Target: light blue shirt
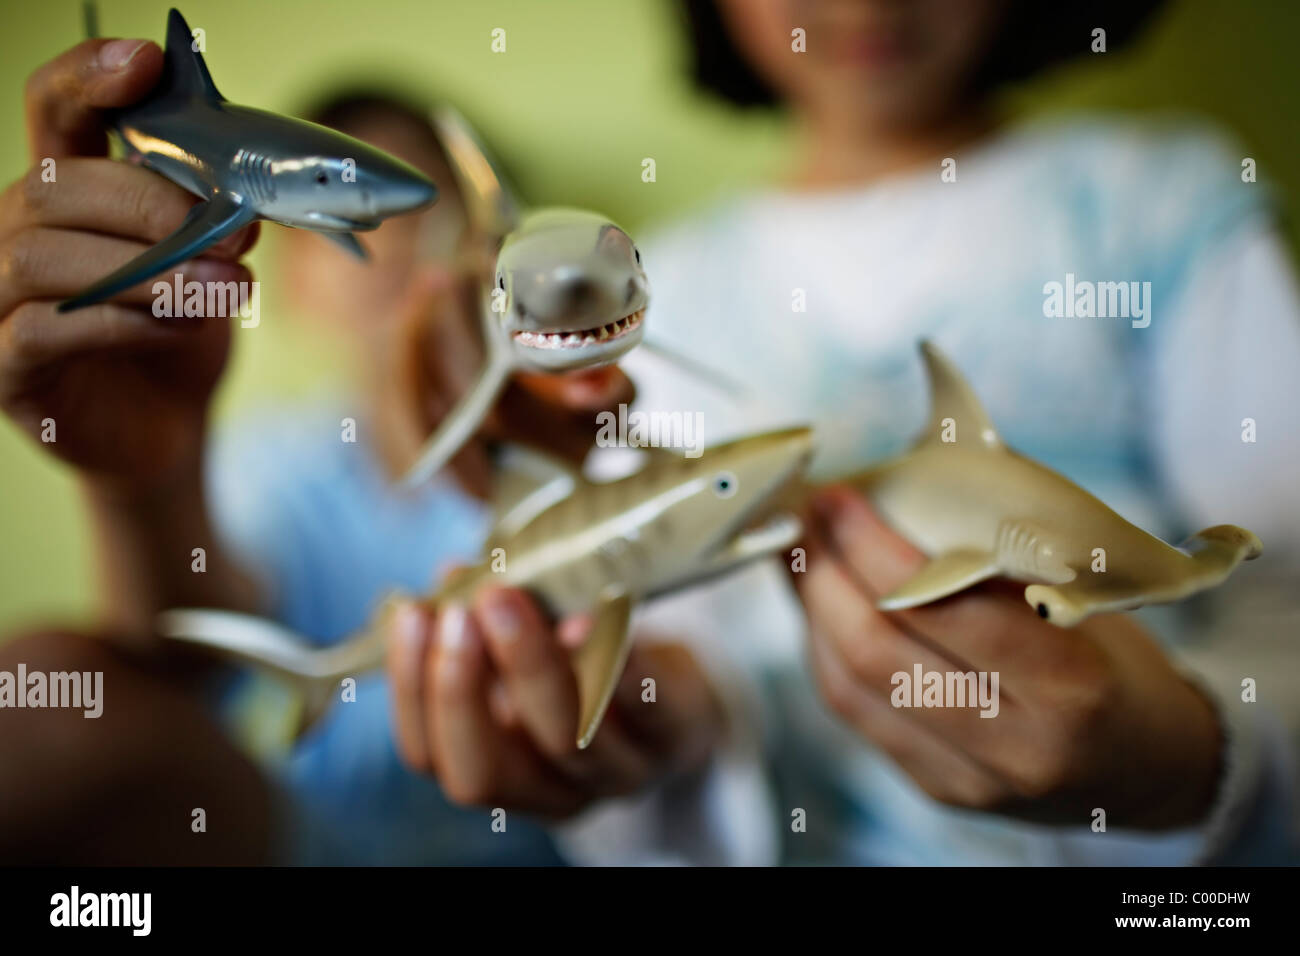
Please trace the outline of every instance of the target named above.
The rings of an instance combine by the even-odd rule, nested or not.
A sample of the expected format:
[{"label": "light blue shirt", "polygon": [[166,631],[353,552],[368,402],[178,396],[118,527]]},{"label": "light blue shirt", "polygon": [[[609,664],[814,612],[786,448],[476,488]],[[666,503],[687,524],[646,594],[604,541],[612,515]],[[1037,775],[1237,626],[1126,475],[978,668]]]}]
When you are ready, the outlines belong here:
[{"label": "light blue shirt", "polygon": [[[475,561],[488,519],[482,506],[443,481],[409,497],[394,493],[380,472],[360,421],[355,442],[343,441],[345,407],[314,406],[250,416],[220,437],[213,451],[209,482],[219,533],[271,589],[272,617],[319,644],[332,644],[363,625],[389,590],[426,593],[450,564]],[[494,832],[488,812],[451,806],[431,778],[409,772],[397,757],[391,729],[389,685],[381,672],[358,679],[356,702],[336,704],[273,770],[284,791],[281,826],[289,843],[283,851],[288,861],[333,864],[534,864],[560,861],[547,833],[518,814],[507,815],[505,833]]]}]

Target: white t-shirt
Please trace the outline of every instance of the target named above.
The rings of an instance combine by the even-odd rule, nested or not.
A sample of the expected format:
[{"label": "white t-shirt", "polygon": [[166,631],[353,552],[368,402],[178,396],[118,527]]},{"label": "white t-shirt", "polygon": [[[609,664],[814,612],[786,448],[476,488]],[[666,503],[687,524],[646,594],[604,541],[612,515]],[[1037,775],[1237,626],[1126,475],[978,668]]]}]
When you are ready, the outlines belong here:
[{"label": "white t-shirt", "polygon": [[[760,703],[774,782],[773,832],[754,836],[765,846],[780,840],[784,860],[874,863],[1178,863],[1203,859],[1295,862],[1293,757],[1300,686],[1299,603],[1293,586],[1300,536],[1300,301],[1286,252],[1274,231],[1266,186],[1241,181],[1241,153],[1195,128],[1086,118],[1012,130],[957,156],[957,181],[942,183],[938,166],[862,188],[816,194],[762,193],[721,204],[662,233],[641,246],[653,289],[646,335],[745,386],[751,398],[740,403],[642,349],[624,363],[639,387],[638,409],[703,413],[706,445],[777,424],[814,423],[818,429],[817,475],[839,474],[907,447],[928,413],[917,339],[930,338],[965,372],[1007,442],[1082,484],[1132,521],[1174,542],[1207,525],[1233,522],[1258,532],[1266,552],[1207,600],[1143,614],[1188,671],[1213,688],[1229,738],[1229,773],[1211,820],[1195,831],[1159,836],[1116,830],[1039,827],[942,807],[825,709],[805,665],[803,613],[778,567],[770,563],[658,603],[643,622],[698,636],[705,653]],[[1050,318],[1049,282],[1077,290],[1081,283],[1138,283],[1125,316]],[[1241,680],[1259,680],[1259,702],[1241,701]],[[789,823],[794,808],[806,810],[807,833],[792,834]]]}]

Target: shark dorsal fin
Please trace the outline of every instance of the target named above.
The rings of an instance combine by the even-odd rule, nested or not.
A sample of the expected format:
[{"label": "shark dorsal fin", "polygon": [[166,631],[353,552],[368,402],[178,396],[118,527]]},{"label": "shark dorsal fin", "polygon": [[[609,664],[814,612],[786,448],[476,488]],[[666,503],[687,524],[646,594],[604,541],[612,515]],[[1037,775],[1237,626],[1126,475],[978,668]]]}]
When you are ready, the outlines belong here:
[{"label": "shark dorsal fin", "polygon": [[194,49],[194,39],[192,31],[179,11],[172,7],[169,16],[165,53],[165,70],[160,84],[161,96],[190,99],[196,98],[216,103],[225,100],[216,88],[201,53]]},{"label": "shark dorsal fin", "polygon": [[930,393],[930,420],[919,442],[958,442],[977,443],[991,450],[1004,448],[1001,437],[968,383],[952,363],[930,341],[921,341],[920,350],[926,366]]}]

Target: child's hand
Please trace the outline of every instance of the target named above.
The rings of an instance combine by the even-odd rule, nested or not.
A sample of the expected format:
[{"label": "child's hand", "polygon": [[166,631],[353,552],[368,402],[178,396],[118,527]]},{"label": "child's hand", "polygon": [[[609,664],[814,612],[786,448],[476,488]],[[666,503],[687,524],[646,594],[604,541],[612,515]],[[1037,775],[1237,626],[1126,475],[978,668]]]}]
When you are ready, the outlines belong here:
[{"label": "child's hand", "polygon": [[[403,307],[406,316],[399,329],[400,340],[393,351],[395,371],[386,399],[388,413],[401,425],[401,448],[393,449],[394,471],[400,473],[413,461],[424,441],[474,383],[484,360],[479,331],[482,288],[491,272],[490,256],[479,253],[464,258],[455,269],[430,269],[421,275]],[[451,471],[465,490],[483,499],[491,493],[491,470],[486,443],[504,441],[531,445],[578,465],[595,441],[597,413],[634,400],[632,381],[614,366],[561,374],[515,373],[477,434],[450,462]]]},{"label": "child's hand", "polygon": [[[229,336],[228,320],[160,319],[152,315],[151,283],[144,283],[104,303],[61,315],[55,305],[128,261],[178,227],[192,205],[193,197],[158,175],[133,165],[104,159],[106,140],[101,110],[129,105],[145,96],[156,83],[164,59],[157,45],[145,41],[89,40],[39,68],[27,81],[26,104],[32,169],[0,195],[0,407],[34,438],[43,439],[52,453],[80,469],[143,488],[168,479],[197,461],[208,399],[225,363]],[[187,281],[248,281],[250,273],[235,261],[253,243],[257,230],[249,227],[178,268]]]},{"label": "child's hand", "polygon": [[[807,571],[791,575],[810,616],[812,668],[827,704],[859,733],[891,756],[925,791],[940,802],[1046,822],[1089,824],[1095,807],[1105,809],[1110,825],[1161,828],[1189,825],[1202,818],[1212,801],[1220,762],[1220,730],[1212,706],[1174,670],[1155,642],[1129,618],[1115,615],[1091,619],[1068,631],[1040,620],[1023,600],[1022,589],[980,588],[925,607],[886,615],[875,608],[875,597],[897,587],[924,563],[924,556],[882,523],[860,496],[838,488],[818,497],[807,547]],[[897,708],[891,705],[892,675],[903,671],[911,678],[918,662],[924,672],[999,672],[998,715],[982,719],[979,707]]]},{"label": "child's hand", "polygon": [[[572,815],[596,799],[634,792],[670,774],[692,769],[707,759],[722,731],[722,711],[694,658],[680,644],[634,646],[623,677],[599,730],[587,750],[576,749],[577,697],[567,649],[530,597],[518,589],[490,588],[480,593],[472,608],[445,607],[435,617],[425,606],[410,602],[390,616],[389,671],[393,689],[398,750],[408,767],[434,775],[449,798],[458,803],[512,809],[558,819]],[[657,701],[643,702],[641,681],[654,677]]]}]

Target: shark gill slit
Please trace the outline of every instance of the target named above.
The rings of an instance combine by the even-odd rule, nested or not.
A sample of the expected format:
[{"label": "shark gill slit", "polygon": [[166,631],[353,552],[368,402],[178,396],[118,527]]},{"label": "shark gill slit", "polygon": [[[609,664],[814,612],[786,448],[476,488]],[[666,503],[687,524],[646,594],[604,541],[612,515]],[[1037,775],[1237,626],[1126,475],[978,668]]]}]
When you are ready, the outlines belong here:
[{"label": "shark gill slit", "polygon": [[235,163],[240,179],[245,185],[253,199],[258,202],[266,202],[274,200],[276,194],[272,172],[272,160],[268,157],[242,148],[236,154]]}]

